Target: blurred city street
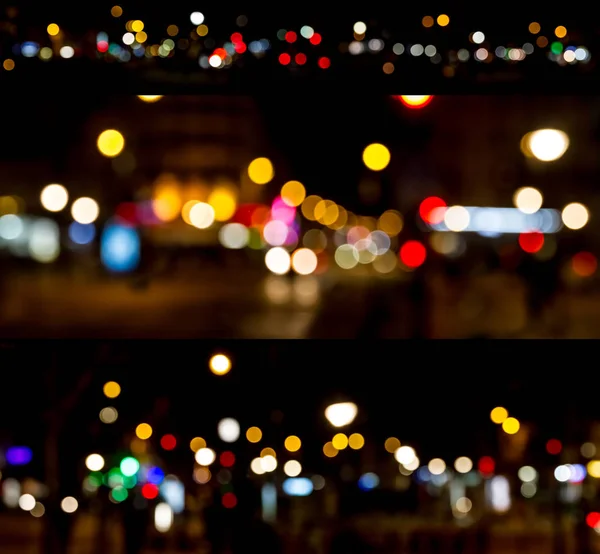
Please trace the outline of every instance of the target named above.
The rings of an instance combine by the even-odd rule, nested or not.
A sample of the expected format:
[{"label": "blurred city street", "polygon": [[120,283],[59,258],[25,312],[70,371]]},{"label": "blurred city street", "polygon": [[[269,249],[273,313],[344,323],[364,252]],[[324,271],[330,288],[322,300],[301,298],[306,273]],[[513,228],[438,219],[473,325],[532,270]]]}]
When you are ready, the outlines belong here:
[{"label": "blurred city street", "polygon": [[429,338],[600,338],[600,292],[565,291],[540,318],[532,319],[527,313],[525,285],[516,277],[504,273],[469,279],[458,289],[438,278],[432,279],[427,290],[430,298],[424,307],[415,306],[407,282],[366,277],[351,279],[337,271],[320,277],[265,276],[263,272],[247,272],[241,282],[235,269],[207,268],[195,275],[144,277],[123,279],[89,278],[58,272],[49,272],[43,276],[27,274],[16,275],[5,285],[10,293],[0,307],[0,331],[5,338],[84,338],[88,337],[121,338],[271,338],[288,339],[311,338],[411,338],[415,332],[415,310],[428,309],[428,322],[423,334]]}]

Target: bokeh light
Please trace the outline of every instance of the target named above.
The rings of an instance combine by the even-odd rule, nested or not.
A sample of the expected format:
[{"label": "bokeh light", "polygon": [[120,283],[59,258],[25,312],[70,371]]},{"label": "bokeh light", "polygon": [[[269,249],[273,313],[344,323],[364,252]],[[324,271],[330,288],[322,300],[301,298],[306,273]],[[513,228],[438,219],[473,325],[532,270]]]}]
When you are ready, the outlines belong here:
[{"label": "bokeh light", "polygon": [[403,244],[400,250],[400,260],[406,267],[414,269],[420,267],[426,261],[427,253],[425,246],[420,241],[411,240]]},{"label": "bokeh light", "polygon": [[541,209],[543,202],[543,196],[540,191],[532,187],[522,187],[516,191],[513,197],[514,205],[522,212],[526,214],[531,214],[535,213]]},{"label": "bokeh light", "polygon": [[153,429],[152,428],[149,424],[145,423],[140,423],[136,428],[135,432],[137,437],[142,440],[146,440],[150,438],[151,437],[153,433]]},{"label": "bokeh light", "polygon": [[75,221],[81,224],[89,224],[94,222],[98,218],[100,211],[99,205],[94,199],[87,197],[83,197],[77,199],[73,204],[71,208],[71,215]]},{"label": "bokeh light", "polygon": [[99,152],[106,157],[113,158],[121,154],[125,146],[125,140],[123,135],[118,130],[112,129],[107,129],[98,136],[97,145]]},{"label": "bokeh light", "polygon": [[300,206],[306,197],[306,190],[303,184],[298,181],[289,181],[283,185],[280,195],[283,201],[288,205],[292,207],[296,207]]},{"label": "bokeh light", "polygon": [[264,185],[272,181],[274,177],[274,168],[272,163],[267,157],[260,157],[251,162],[248,167],[248,175],[252,182],[258,185]]},{"label": "bokeh light", "polygon": [[162,99],[164,97],[161,95],[139,95],[136,97],[146,103],[155,103]]},{"label": "bokeh light", "polygon": [[401,95],[397,97],[404,106],[411,109],[421,109],[427,106],[431,103],[433,99],[433,95]]},{"label": "bokeh light", "polygon": [[499,425],[503,423],[509,416],[508,411],[503,407],[495,407],[490,414],[490,418],[492,422]]},{"label": "bokeh light", "polygon": [[116,398],[120,395],[121,391],[121,387],[118,383],[113,381],[110,381],[105,384],[103,388],[103,392],[106,397],[111,399]]},{"label": "bokeh light", "polygon": [[53,212],[58,212],[64,209],[68,202],[69,197],[67,189],[63,186],[59,184],[50,184],[43,188],[40,198],[41,204],[47,210]]},{"label": "bokeh light", "polygon": [[262,438],[262,433],[261,429],[255,426],[249,428],[246,432],[246,437],[249,442],[254,443],[259,443]]},{"label": "bokeh light", "polygon": [[209,367],[212,373],[216,375],[221,376],[226,374],[230,371],[232,366],[231,361],[227,355],[223,354],[217,354],[212,356],[209,362]]},{"label": "bokeh light", "polygon": [[516,434],[520,429],[520,423],[515,417],[509,417],[502,422],[502,428],[504,432],[510,435]]},{"label": "bokeh light", "polygon": [[285,448],[290,452],[297,452],[301,447],[301,441],[299,437],[292,435],[293,436],[289,436],[285,439],[284,444]]},{"label": "bokeh light", "polygon": [[531,157],[543,162],[551,162],[560,159],[565,153],[569,147],[569,138],[565,132],[555,129],[541,129],[525,135],[521,141],[521,149],[526,157]]},{"label": "bokeh light", "polygon": [[569,229],[574,230],[579,230],[586,226],[589,220],[589,213],[587,208],[582,203],[569,203],[563,210],[561,215],[563,224]]},{"label": "bokeh light", "polygon": [[382,144],[374,143],[366,147],[363,152],[363,162],[367,168],[373,171],[382,171],[390,164],[391,156],[389,149]]}]

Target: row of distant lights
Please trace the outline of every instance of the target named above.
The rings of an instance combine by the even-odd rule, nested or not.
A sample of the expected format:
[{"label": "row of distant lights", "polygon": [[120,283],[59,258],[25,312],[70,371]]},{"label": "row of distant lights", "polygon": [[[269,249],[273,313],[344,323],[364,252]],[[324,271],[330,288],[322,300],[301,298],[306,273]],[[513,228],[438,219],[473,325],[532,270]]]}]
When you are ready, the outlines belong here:
[{"label": "row of distant lights", "polygon": [[[584,47],[568,47],[563,53],[562,44],[558,50],[552,49],[550,58],[558,62],[563,61],[570,64],[580,62],[587,63],[590,59],[590,52]],[[236,52],[234,43],[227,43],[224,48],[227,52],[226,57],[215,54],[211,56],[202,55],[199,59],[200,66],[204,68],[221,68],[231,64],[232,57]],[[527,43],[521,48],[506,48],[501,45],[494,50],[496,57],[513,61],[521,61],[534,51],[533,44]],[[145,53],[142,44],[148,37],[143,31],[143,22],[135,21],[140,24],[135,35],[129,31],[122,38],[124,45],[134,46],[134,54],[141,57]],[[50,60],[53,55],[52,49],[47,47],[41,48],[34,42],[26,42],[21,47],[21,55],[29,58],[37,56],[44,60]],[[414,44],[408,49],[411,56],[418,57],[424,54],[434,63],[441,63],[441,57],[437,52],[437,48],[433,45]],[[251,53],[261,57],[271,46],[267,39],[251,42],[248,48]],[[314,44],[320,43],[320,36],[309,26],[303,26],[299,34]],[[176,47],[172,39],[167,39],[159,46],[158,55],[167,58]],[[348,52],[353,55],[362,54],[366,48],[360,40],[355,40],[349,46]],[[367,29],[365,22],[356,22],[353,27],[355,38],[363,39]],[[97,40],[99,51],[104,52],[109,49],[108,36],[104,33],[99,33]],[[368,43],[368,49],[375,53],[384,49],[384,42],[379,39],[371,39]],[[481,47],[474,54],[475,59],[482,62],[489,59],[490,53],[487,48]],[[75,55],[73,47],[67,45],[60,48],[59,55],[67,60]],[[205,17],[201,12],[193,12],[190,16],[191,23],[198,26],[203,24]],[[485,41],[485,33],[478,31],[471,34],[472,43],[481,44]],[[461,48],[455,58],[464,63],[470,58],[470,51]],[[131,55],[126,50],[110,52],[123,61],[129,61]],[[446,27],[451,19],[442,13],[436,20],[439,26]],[[58,25],[51,23],[47,29],[50,36],[57,36],[60,31]],[[393,46],[393,52],[397,55],[403,54],[406,50],[403,44],[398,43]],[[567,30],[562,26],[555,28],[555,33],[558,38],[565,38]],[[427,16],[422,20],[425,27],[432,27],[434,23],[433,17]],[[284,66],[291,62],[291,57],[285,53],[280,56],[280,61]],[[538,23],[532,23],[529,27],[530,32],[537,34],[541,28]],[[14,61],[9,59],[4,61],[4,68],[10,70],[14,68]],[[122,10],[117,5],[111,13],[116,17],[122,16]],[[296,55],[296,63],[302,66],[305,61],[305,56]],[[286,40],[289,32],[280,32],[280,40]],[[322,68],[330,66],[320,59],[319,64]],[[312,41],[315,36],[319,37],[319,41]]]},{"label": "row of distant lights", "polygon": [[[380,39],[374,38],[369,40],[366,47],[362,41],[367,29],[365,22],[357,22],[354,26],[355,41],[351,42],[348,48],[349,53],[353,55],[360,55],[367,50],[373,53],[381,52],[386,44]],[[561,44],[557,43],[561,48],[556,48],[552,45],[550,57],[557,61],[561,59],[568,63],[582,62],[587,63],[591,57],[589,51],[584,47],[567,47],[564,52]],[[398,56],[403,54],[408,50],[409,54],[415,57],[426,56],[434,63],[440,63],[441,59],[436,47],[431,44],[424,46],[418,43],[407,47],[400,43],[396,43],[391,50]],[[507,48],[499,45],[494,52],[496,57],[513,61],[521,61],[534,52],[534,45],[530,43],[525,43],[522,48]],[[488,60],[491,52],[482,46],[474,54],[475,59],[482,62]],[[473,32],[470,38],[473,43],[478,45],[483,44],[486,38],[484,33],[480,31]],[[470,59],[471,53],[466,49],[460,49],[455,56],[458,61],[465,62]],[[440,15],[437,19],[438,25],[445,27],[450,23],[447,15]],[[566,34],[566,29],[560,25],[555,31],[557,38],[564,38]],[[434,19],[427,15],[423,20],[424,27],[431,27]],[[530,26],[530,31],[535,34],[539,32],[540,26],[533,22]]]}]

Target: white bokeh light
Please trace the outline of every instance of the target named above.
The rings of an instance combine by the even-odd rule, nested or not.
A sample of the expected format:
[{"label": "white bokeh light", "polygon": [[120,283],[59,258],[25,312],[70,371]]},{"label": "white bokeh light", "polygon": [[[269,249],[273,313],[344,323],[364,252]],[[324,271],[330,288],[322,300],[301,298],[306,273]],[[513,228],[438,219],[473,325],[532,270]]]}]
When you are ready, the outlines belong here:
[{"label": "white bokeh light", "polygon": [[356,404],[349,402],[344,402],[342,403],[338,403],[328,406],[325,411],[325,418],[335,427],[342,427],[348,425],[353,422],[357,415],[358,411]]},{"label": "white bokeh light", "polygon": [[462,206],[452,206],[445,210],[444,215],[444,223],[449,230],[455,232],[461,232],[468,228],[470,221],[470,215],[467,209]]},{"label": "white bokeh light", "polygon": [[514,204],[522,213],[529,214],[533,214],[539,211],[543,204],[543,196],[540,191],[532,187],[522,187],[515,192],[513,199]]},{"label": "white bokeh light", "polygon": [[204,466],[209,466],[215,461],[216,457],[216,453],[212,449],[208,448],[200,448],[195,454],[195,460],[199,465]]},{"label": "white bokeh light", "polygon": [[410,465],[417,457],[415,450],[409,446],[402,446],[398,448],[394,454],[394,456],[397,462],[405,466]]},{"label": "white bokeh light", "polygon": [[265,263],[267,268],[273,273],[277,275],[283,275],[289,272],[291,267],[291,258],[289,253],[282,247],[273,247],[265,254]]},{"label": "white bokeh light", "polygon": [[196,11],[190,14],[190,20],[193,25],[200,25],[204,22],[205,18],[205,16],[200,12]]},{"label": "white bokeh light", "polygon": [[566,133],[562,131],[554,129],[541,129],[526,135],[526,145],[532,156],[540,161],[547,162],[555,161],[561,158],[565,153],[569,146],[569,139]]},{"label": "white bokeh light", "polygon": [[232,443],[238,440],[240,435],[240,426],[238,421],[232,418],[226,418],[221,420],[218,424],[218,432],[219,438],[223,441],[228,443]]},{"label": "white bokeh light", "polygon": [[40,198],[43,207],[47,210],[53,212],[58,212],[64,209],[67,205],[69,196],[66,188],[59,184],[49,184],[42,191]]},{"label": "white bokeh light", "polygon": [[89,224],[94,222],[98,218],[100,210],[98,204],[94,199],[87,197],[83,197],[78,199],[72,204],[71,212],[73,219],[79,223],[84,224]]}]

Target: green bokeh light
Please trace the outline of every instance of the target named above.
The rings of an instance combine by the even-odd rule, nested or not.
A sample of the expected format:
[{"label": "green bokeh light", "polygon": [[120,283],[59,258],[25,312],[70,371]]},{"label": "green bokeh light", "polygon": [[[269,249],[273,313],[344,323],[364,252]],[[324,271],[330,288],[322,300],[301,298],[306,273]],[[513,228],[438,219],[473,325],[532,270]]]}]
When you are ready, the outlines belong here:
[{"label": "green bokeh light", "polygon": [[126,457],[121,461],[120,468],[121,473],[126,477],[130,477],[135,475],[139,471],[140,467],[139,462],[135,458],[131,457]]},{"label": "green bokeh light", "polygon": [[128,497],[128,492],[125,488],[121,486],[117,486],[111,491],[111,495],[114,501],[117,502],[121,502],[125,501]]}]

